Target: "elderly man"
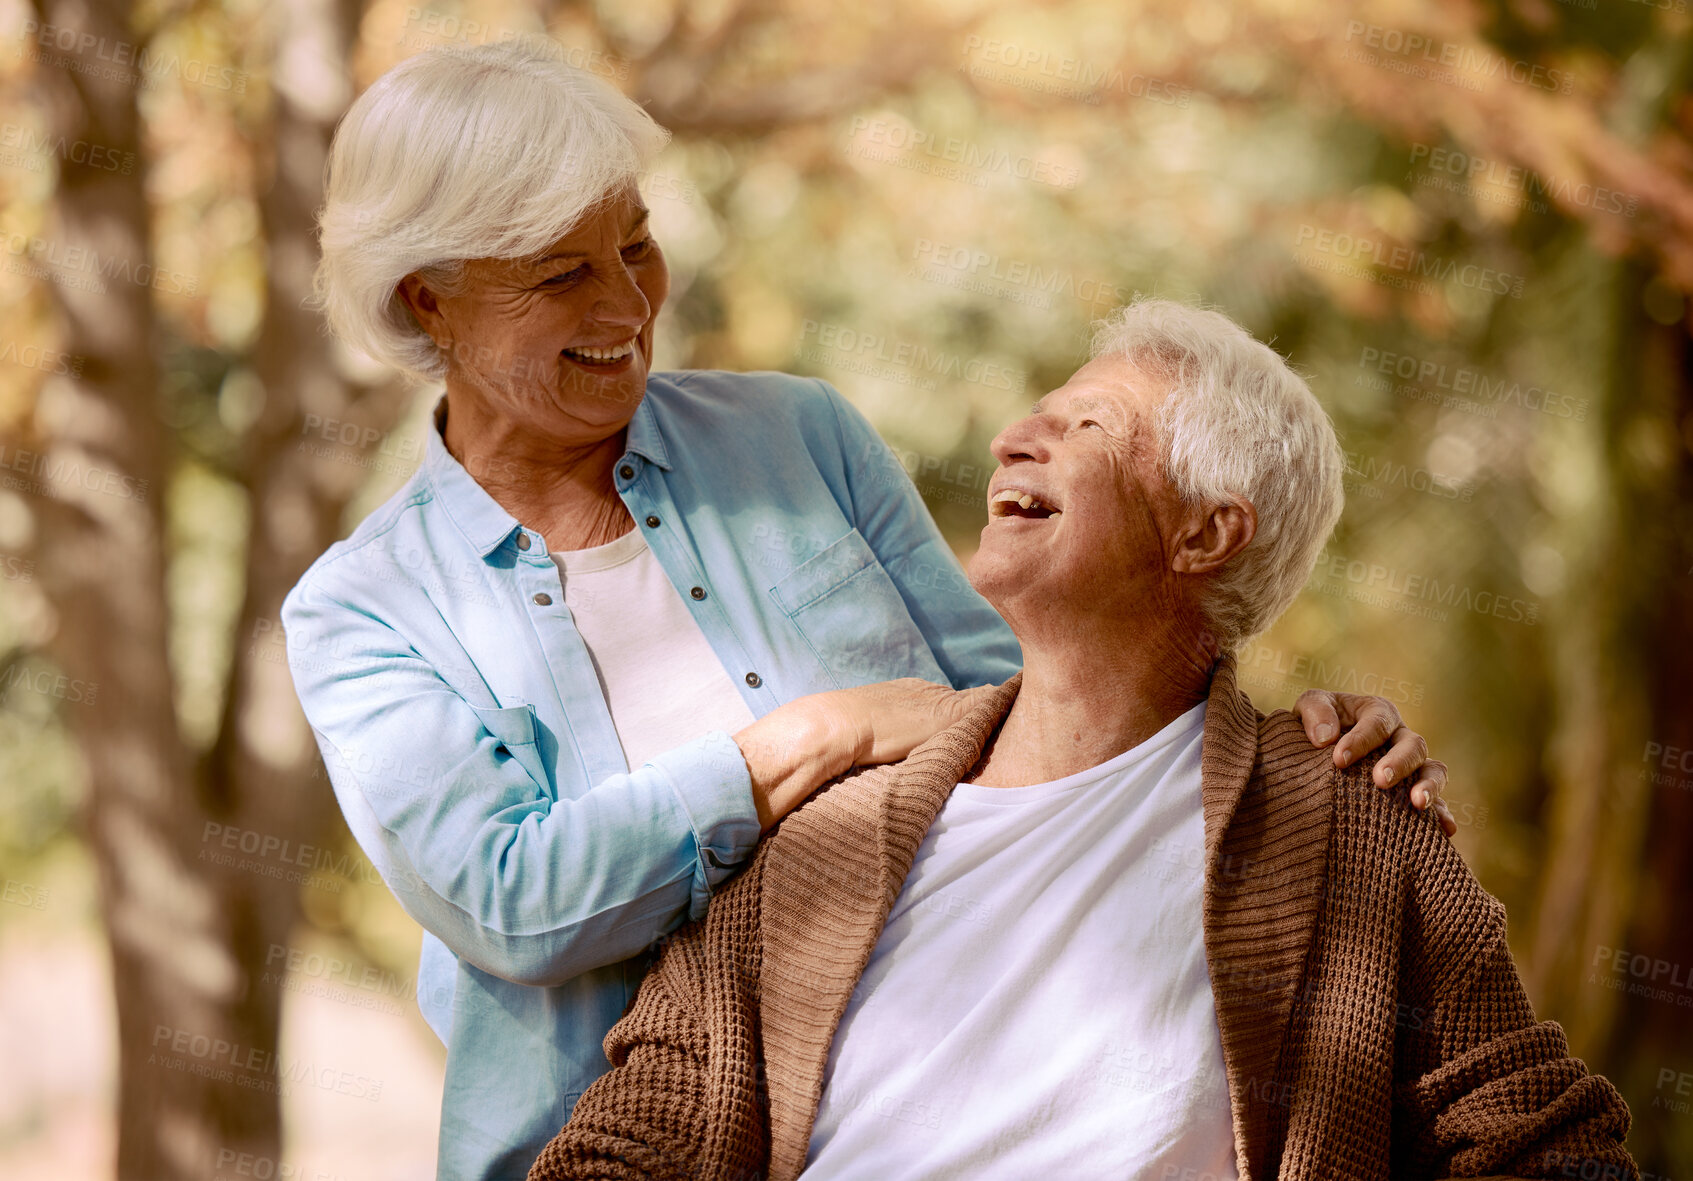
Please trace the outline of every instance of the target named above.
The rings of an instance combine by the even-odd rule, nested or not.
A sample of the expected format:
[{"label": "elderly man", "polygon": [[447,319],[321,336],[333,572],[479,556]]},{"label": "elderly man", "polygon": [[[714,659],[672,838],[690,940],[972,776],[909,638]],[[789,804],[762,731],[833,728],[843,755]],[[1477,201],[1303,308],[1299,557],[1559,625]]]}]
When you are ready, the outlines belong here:
[{"label": "elderly man", "polygon": [[1396,795],[1358,789],[1367,768],[1339,770],[1284,711],[1263,718],[1237,688],[1231,650],[1269,625],[1298,593],[1341,510],[1342,459],[1325,412],[1278,356],[1219,314],[1148,300],[1121,311],[1096,338],[1093,360],[996,439],[989,517],[969,575],[1021,641],[1024,671],[900,763],[839,779],[786,818],[699,921],[675,935],[605,1044],[614,1069],[594,1083],[531,1172],[532,1181],[569,1177],[808,1178],[1338,1178],[1637,1175],[1622,1145],[1629,1115],[1616,1089],[1571,1057],[1559,1026],[1536,1020],[1511,964],[1502,907],[1481,889],[1429,816]]}]

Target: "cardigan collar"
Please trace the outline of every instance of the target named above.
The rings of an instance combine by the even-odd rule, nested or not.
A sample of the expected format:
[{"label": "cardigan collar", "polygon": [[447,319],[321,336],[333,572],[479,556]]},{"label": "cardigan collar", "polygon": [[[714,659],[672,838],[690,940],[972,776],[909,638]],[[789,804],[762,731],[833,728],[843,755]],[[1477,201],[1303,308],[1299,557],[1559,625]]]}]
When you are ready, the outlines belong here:
[{"label": "cardigan collar", "polygon": [[[833,1036],[929,827],[957,783],[971,769],[1014,701],[1022,679],[1019,672],[957,722],[918,747],[903,763],[852,774],[786,818],[766,848],[762,882],[761,1038],[769,1088],[770,1181],[796,1177],[803,1169]],[[1242,1181],[1260,1175],[1277,1061],[1321,900],[1323,856],[1329,838],[1325,815],[1299,813],[1304,833],[1290,857],[1280,824],[1264,822],[1266,791],[1247,791],[1258,750],[1259,716],[1236,684],[1234,659],[1225,656],[1214,671],[1208,697],[1201,756],[1201,790],[1206,848],[1204,937],[1227,1070]],[[1267,886],[1278,911],[1273,926],[1261,917]],[[806,921],[818,909],[828,909],[837,921],[826,925]]]},{"label": "cardigan collar", "polygon": [[[1014,700],[1023,675],[1019,672],[976,705],[964,718],[921,744],[902,762],[848,776],[788,816],[766,846],[761,889],[760,1032],[769,1093],[770,1181],[796,1178],[803,1169],[832,1039],[923,839],[958,780],[968,772]],[[807,921],[818,910],[830,911],[835,921],[826,925]]]}]

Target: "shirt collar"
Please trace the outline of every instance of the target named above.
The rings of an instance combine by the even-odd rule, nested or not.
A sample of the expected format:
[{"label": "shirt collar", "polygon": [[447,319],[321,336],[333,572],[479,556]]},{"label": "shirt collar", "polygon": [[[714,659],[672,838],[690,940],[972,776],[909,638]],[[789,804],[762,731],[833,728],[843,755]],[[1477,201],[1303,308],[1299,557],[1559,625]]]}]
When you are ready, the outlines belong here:
[{"label": "shirt collar", "polygon": [[[520,525],[446,449],[442,433],[448,407],[445,393],[438,400],[430,416],[422,467],[446,513],[484,559],[506,541]],[[649,398],[644,396],[629,425],[626,440],[627,451],[668,471],[672,467]]]},{"label": "shirt collar", "polygon": [[658,423],[652,387],[654,382],[649,376],[648,387],[629,424],[626,439],[627,449],[668,472],[672,468]]}]

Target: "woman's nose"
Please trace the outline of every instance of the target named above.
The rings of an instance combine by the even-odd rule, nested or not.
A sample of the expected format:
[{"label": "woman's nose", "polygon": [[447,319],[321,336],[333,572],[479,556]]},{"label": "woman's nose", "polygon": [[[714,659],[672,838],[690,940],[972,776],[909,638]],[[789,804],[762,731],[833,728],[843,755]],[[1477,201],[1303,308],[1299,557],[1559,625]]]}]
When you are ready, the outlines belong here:
[{"label": "woman's nose", "polygon": [[629,269],[620,259],[619,264],[605,277],[600,295],[593,309],[594,318],[607,322],[637,327],[645,323],[651,316],[651,305]]}]

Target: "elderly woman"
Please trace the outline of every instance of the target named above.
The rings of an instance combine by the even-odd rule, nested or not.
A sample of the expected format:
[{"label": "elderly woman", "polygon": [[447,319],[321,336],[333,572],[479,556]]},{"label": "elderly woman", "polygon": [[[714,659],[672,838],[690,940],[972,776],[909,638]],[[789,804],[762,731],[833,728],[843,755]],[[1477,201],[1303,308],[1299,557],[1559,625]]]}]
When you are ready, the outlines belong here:
[{"label": "elderly woman", "polygon": [[[414,376],[445,381],[419,470],[400,492],[312,566],[283,609],[294,680],[352,832],[424,933],[418,980],[419,1007],[448,1048],[438,1170],[452,1179],[521,1176],[605,1064],[600,1042],[633,997],[654,940],[703,910],[767,828],[823,783],[861,764],[895,761],[963,712],[1021,664],[1012,633],[968,584],[906,475],[864,419],[825,382],[774,374],[650,373],[655,323],[669,280],[636,185],[667,135],[607,84],[532,46],[428,51],[393,68],[354,104],[335,136],[322,221],[321,297],[332,328],[348,343]],[[1342,764],[1391,738],[1379,784],[1417,775],[1423,748],[1385,701],[1302,697],[1307,733],[1325,742],[1356,721],[1335,751]],[[1444,774],[1431,762],[1416,795],[1436,798]]]}]

